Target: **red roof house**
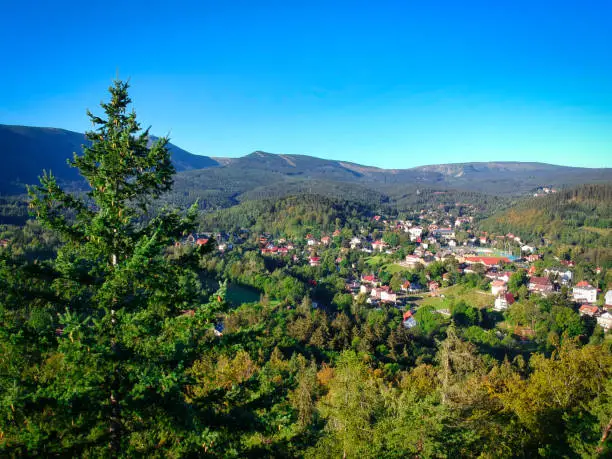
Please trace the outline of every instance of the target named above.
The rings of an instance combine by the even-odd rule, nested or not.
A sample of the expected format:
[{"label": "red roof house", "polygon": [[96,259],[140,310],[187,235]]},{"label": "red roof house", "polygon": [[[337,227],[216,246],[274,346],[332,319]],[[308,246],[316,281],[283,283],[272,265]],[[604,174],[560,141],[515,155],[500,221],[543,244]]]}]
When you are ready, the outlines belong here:
[{"label": "red roof house", "polygon": [[529,281],[528,288],[530,292],[536,292],[544,294],[549,293],[553,291],[553,286],[551,282],[548,278],[544,277],[540,277],[532,276]]},{"label": "red roof house", "polygon": [[510,263],[510,260],[506,257],[495,257],[473,256],[464,257],[467,264],[471,264],[480,263],[486,266],[490,267],[497,266],[501,263]]},{"label": "red roof house", "polygon": [[599,308],[595,305],[583,304],[579,309],[580,316],[581,315],[587,315],[591,317],[593,317],[599,314]]}]

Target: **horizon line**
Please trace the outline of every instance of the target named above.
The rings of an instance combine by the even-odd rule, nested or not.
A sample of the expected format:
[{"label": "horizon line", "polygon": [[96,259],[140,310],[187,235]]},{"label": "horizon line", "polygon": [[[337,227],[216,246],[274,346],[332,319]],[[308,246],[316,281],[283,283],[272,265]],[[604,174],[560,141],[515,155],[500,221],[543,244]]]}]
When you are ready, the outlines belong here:
[{"label": "horizon line", "polygon": [[[597,170],[612,169],[612,165],[608,166],[581,166],[535,161],[515,161],[501,160],[479,161],[470,161],[420,164],[409,167],[397,168],[388,168],[366,164],[358,163],[352,161],[339,159],[334,159],[303,153],[275,153],[259,149],[237,156],[215,156],[191,152],[173,142],[168,138],[171,144],[189,154],[214,160],[224,160],[241,159],[255,153],[263,153],[278,156],[300,156],[314,158],[341,163],[353,164],[359,166],[373,168],[383,171],[396,171],[407,170],[426,167],[445,166],[453,166],[479,164],[534,164],[558,167]],[[83,132],[52,126],[41,126],[22,124],[8,124],[0,123],[0,126],[10,127],[42,129],[66,131],[77,134],[86,134]],[[151,134],[152,137],[158,138],[164,137]]]}]

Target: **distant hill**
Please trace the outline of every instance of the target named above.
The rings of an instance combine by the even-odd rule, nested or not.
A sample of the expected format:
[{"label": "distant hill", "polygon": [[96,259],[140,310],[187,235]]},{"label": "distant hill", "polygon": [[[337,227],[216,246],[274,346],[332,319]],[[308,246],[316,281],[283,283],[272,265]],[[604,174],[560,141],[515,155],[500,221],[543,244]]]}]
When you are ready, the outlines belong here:
[{"label": "distant hill", "polygon": [[503,211],[493,215],[479,224],[481,230],[498,234],[512,233],[519,236],[525,241],[538,243],[543,240],[557,248],[558,254],[571,253],[572,258],[584,258],[600,265],[612,265],[612,184],[594,184],[565,189],[553,194],[525,199]]},{"label": "distant hill", "polygon": [[[78,187],[81,180],[77,170],[69,167],[66,162],[68,158],[72,157],[74,152],[81,152],[82,146],[86,141],[84,134],[62,129],[5,125],[0,125],[0,153],[3,159],[3,164],[0,170],[0,194],[16,194],[25,192],[25,185],[37,183],[43,169],[52,171],[63,183]],[[182,171],[217,166],[217,162],[208,157],[192,154],[170,143],[174,164],[177,171]]]},{"label": "distant hill", "polygon": [[[202,208],[218,208],[227,207],[249,199],[276,198],[298,193],[316,193],[332,197],[346,197],[359,200],[403,205],[423,203],[428,190],[449,192],[442,202],[436,194],[438,203],[451,202],[457,192],[464,198],[482,202],[481,195],[491,195],[503,197],[521,197],[539,187],[547,185],[557,187],[583,184],[612,182],[612,169],[595,169],[559,166],[539,163],[503,162],[465,163],[424,166],[407,169],[385,169],[344,161],[330,160],[303,155],[269,153],[257,151],[239,158],[214,158],[192,154],[172,144],[173,162],[177,170],[175,189],[169,199],[176,203],[188,205],[198,199]],[[0,169],[0,194],[13,194],[23,192],[25,184],[36,183],[42,169],[51,170],[66,185],[77,187],[81,184],[77,171],[66,166],[66,158],[81,150],[81,144],[85,142],[83,134],[61,129],[0,125],[0,151],[4,160],[4,167]]]},{"label": "distant hill", "polygon": [[612,168],[586,168],[562,166],[533,162],[473,162],[463,163],[423,166],[413,169],[425,172],[441,174],[443,182],[448,186],[464,189],[502,195],[519,195],[544,185],[558,187],[576,185],[587,183],[603,183],[612,181]]},{"label": "distant hill", "polygon": [[347,225],[352,226],[357,230],[361,221],[365,218],[373,216],[373,206],[357,202],[313,194],[307,194],[275,199],[267,199],[247,201],[228,209],[223,209],[213,213],[202,214],[200,220],[201,227],[210,230],[235,232],[241,228],[247,228],[256,234],[261,233],[268,233],[300,239],[310,232],[315,232],[319,230],[330,233]]},{"label": "distant hill", "polygon": [[612,169],[597,169],[561,166],[529,162],[500,162],[448,164],[424,166],[407,169],[384,169],[342,161],[328,160],[304,155],[278,154],[257,151],[240,158],[218,158],[217,160],[230,175],[236,171],[258,171],[262,174],[274,174],[278,177],[358,183],[382,191],[388,191],[398,187],[415,186],[450,188],[499,195],[521,195],[543,185],[559,186],[612,181]]},{"label": "distant hill", "polygon": [[[201,204],[208,203],[210,208],[227,207],[248,199],[276,198],[299,193],[316,193],[332,197],[343,197],[375,203],[386,203],[404,208],[414,205],[424,205],[434,197],[437,204],[456,202],[484,203],[484,195],[504,197],[521,197],[544,185],[559,187],[585,183],[612,182],[612,169],[594,169],[567,167],[536,163],[505,162],[452,164],[417,167],[410,169],[382,169],[348,162],[324,159],[302,155],[282,155],[257,151],[240,158],[215,158],[221,167],[211,169],[188,171],[177,175],[175,191],[183,196],[189,194],[199,197]],[[442,191],[447,194],[433,194]]]}]

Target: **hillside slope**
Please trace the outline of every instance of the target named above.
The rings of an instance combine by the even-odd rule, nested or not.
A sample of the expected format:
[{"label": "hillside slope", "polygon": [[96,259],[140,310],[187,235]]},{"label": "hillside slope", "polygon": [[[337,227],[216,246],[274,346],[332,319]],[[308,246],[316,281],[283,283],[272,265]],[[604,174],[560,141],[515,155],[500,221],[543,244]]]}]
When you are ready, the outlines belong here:
[{"label": "hillside slope", "polygon": [[[62,129],[4,125],[0,125],[0,153],[3,159],[3,165],[0,169],[0,194],[9,194],[24,193],[25,185],[37,183],[43,169],[52,171],[62,183],[78,186],[81,180],[77,171],[69,167],[66,162],[68,158],[72,158],[74,152],[80,153],[86,141],[84,134]],[[217,162],[208,157],[192,154],[170,143],[174,164],[177,171],[182,171],[217,166]],[[152,135],[152,140],[157,139]]]},{"label": "hillside slope", "polygon": [[[499,162],[447,164],[424,166],[407,169],[383,169],[344,161],[330,160],[303,155],[269,153],[257,151],[239,158],[212,158],[192,154],[174,145],[170,145],[177,173],[174,199],[188,204],[199,198],[203,207],[226,207],[254,197],[279,197],[284,195],[312,191],[325,195],[335,196],[345,194],[381,202],[394,201],[407,203],[417,201],[414,197],[418,189],[451,190],[500,196],[523,196],[538,187],[546,185],[557,187],[587,183],[612,182],[612,169],[594,169],[559,166],[539,163]],[[50,170],[66,185],[77,187],[82,183],[76,171],[66,166],[66,158],[79,151],[85,140],[83,134],[61,129],[0,125],[0,151],[5,159],[4,166],[0,171],[0,194],[14,194],[23,192],[25,184],[36,183],[43,169]]]},{"label": "hillside slope", "polygon": [[357,228],[359,221],[373,216],[373,207],[360,203],[337,198],[329,198],[325,196],[312,194],[285,197],[280,199],[267,199],[245,202],[230,208],[201,216],[200,226],[208,230],[227,231],[236,231],[241,228],[247,228],[256,233],[270,233],[299,239],[304,237],[307,233],[319,230],[330,233],[351,223]]},{"label": "hillside slope", "polygon": [[529,242],[545,242],[556,247],[560,255],[578,251],[594,262],[606,265],[612,263],[612,184],[596,184],[594,185],[584,185],[569,189],[564,189],[557,193],[541,197],[533,197],[522,201],[515,205],[480,222],[480,228],[484,231],[500,234],[512,233]]}]

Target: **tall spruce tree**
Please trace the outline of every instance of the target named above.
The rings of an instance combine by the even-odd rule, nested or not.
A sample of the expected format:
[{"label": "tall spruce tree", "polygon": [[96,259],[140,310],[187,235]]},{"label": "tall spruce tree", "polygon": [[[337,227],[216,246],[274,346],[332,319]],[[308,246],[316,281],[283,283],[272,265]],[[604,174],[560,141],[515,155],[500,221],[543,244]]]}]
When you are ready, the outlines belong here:
[{"label": "tall spruce tree", "polygon": [[40,185],[30,188],[31,211],[41,223],[61,235],[64,242],[56,258],[36,274],[44,288],[31,295],[31,305],[24,305],[24,298],[0,305],[0,317],[7,328],[1,337],[4,348],[21,357],[23,369],[2,361],[2,408],[0,454],[85,455],[131,457],[135,455],[176,456],[196,452],[203,442],[201,422],[183,395],[188,379],[186,371],[210,338],[211,308],[200,300],[201,291],[192,256],[170,260],[166,255],[167,248],[194,228],[195,206],[185,218],[172,211],[153,217],[148,214],[152,201],[171,188],[174,172],[165,137],[150,144],[149,129],[142,131],[133,111],[129,112],[128,84],[117,80],[110,88],[110,102],[101,104],[103,116],[88,114],[95,128],[86,134],[90,143],[70,162],[87,181],[92,190],[80,197],[63,191],[52,174],[43,174]]}]

